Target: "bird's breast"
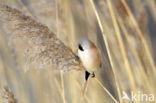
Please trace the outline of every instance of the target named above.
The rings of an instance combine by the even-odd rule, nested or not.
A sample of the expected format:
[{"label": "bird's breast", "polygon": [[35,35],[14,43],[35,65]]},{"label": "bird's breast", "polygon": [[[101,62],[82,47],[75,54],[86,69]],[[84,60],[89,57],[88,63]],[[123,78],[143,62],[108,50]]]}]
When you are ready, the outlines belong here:
[{"label": "bird's breast", "polygon": [[92,72],[96,70],[98,67],[99,69],[100,63],[100,57],[99,52],[95,49],[91,49],[93,50],[86,50],[79,53],[80,58],[83,64],[87,70],[87,71]]}]

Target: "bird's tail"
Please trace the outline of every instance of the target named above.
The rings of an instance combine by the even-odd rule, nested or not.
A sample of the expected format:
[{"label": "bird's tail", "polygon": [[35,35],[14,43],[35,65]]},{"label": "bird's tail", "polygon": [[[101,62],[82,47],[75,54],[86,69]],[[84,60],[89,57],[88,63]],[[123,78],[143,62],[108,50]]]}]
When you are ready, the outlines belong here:
[{"label": "bird's tail", "polygon": [[86,71],[85,72],[85,76],[84,81],[82,85],[82,90],[81,97],[83,97],[87,89],[88,85],[89,77],[90,77],[90,73]]},{"label": "bird's tail", "polygon": [[87,89],[88,85],[88,80],[84,82],[82,86],[82,90],[81,97],[83,97]]}]

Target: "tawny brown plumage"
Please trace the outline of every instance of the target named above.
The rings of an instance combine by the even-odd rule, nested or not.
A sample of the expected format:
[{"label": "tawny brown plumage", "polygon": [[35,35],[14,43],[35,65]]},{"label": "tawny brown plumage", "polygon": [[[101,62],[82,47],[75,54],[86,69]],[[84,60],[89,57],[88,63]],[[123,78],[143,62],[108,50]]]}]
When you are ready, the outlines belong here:
[{"label": "tawny brown plumage", "polygon": [[68,47],[56,37],[56,35],[51,32],[47,27],[37,22],[29,17],[24,15],[19,11],[8,6],[0,4],[0,21],[4,22],[3,23],[3,29],[8,35],[9,33],[8,37],[11,38],[11,46],[16,47],[17,52],[19,50],[23,51],[23,53],[22,53],[26,59],[28,65],[32,65],[36,67],[37,68],[45,68],[50,67],[54,68],[58,70],[64,71],[77,70],[83,70],[84,68],[80,61],[79,60],[69,47]]},{"label": "tawny brown plumage", "polygon": [[99,68],[100,68],[101,61],[99,49],[95,46],[93,42],[92,43],[89,39],[85,38],[83,38],[79,40],[78,44],[78,48],[77,55],[80,59],[86,69],[84,77],[84,81],[82,87],[82,97],[84,96],[85,92],[87,89],[89,79],[92,74],[92,77],[96,77],[95,76],[94,72]]},{"label": "tawny brown plumage", "polygon": [[101,61],[99,49],[93,44],[95,43],[93,43],[89,40],[86,38],[82,38],[79,42],[78,44],[80,48],[78,50],[78,56],[83,64],[87,71],[91,73],[97,70],[100,66]]}]

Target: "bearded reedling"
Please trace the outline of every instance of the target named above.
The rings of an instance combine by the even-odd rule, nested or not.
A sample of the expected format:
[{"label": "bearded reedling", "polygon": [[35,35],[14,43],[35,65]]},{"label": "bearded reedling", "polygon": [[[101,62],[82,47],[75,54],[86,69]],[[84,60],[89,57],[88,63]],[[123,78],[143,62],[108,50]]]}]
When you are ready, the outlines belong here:
[{"label": "bearded reedling", "polygon": [[90,76],[95,77],[94,71],[95,72],[99,67],[100,69],[101,62],[100,53],[98,49],[95,45],[95,44],[91,42],[91,41],[86,38],[82,38],[78,43],[78,48],[77,55],[81,61],[85,68],[86,69],[85,74],[84,83],[82,87],[82,96],[83,96],[86,90],[88,83],[88,79],[89,81]]},{"label": "bearded reedling", "polygon": [[[23,15],[23,13],[16,9],[10,7],[6,5],[0,4],[0,16],[4,30],[4,31],[8,31],[5,33],[9,35],[7,36],[12,38],[14,42],[11,42],[14,47],[15,45],[16,50],[22,49],[23,53],[28,63],[26,64],[35,66],[37,68],[53,68],[60,71],[64,72],[76,70],[77,71],[82,70],[80,71],[85,70],[85,80],[83,88],[83,95],[87,86],[90,75],[95,76],[94,72],[100,67],[100,54],[98,48],[89,40],[85,38],[81,39],[78,44],[78,49],[77,56],[75,55],[71,49],[67,46],[58,38],[57,38],[55,34],[50,31],[48,27],[32,19],[31,17]],[[25,45],[21,47],[22,43],[25,43]],[[15,42],[18,41],[18,43]]]}]

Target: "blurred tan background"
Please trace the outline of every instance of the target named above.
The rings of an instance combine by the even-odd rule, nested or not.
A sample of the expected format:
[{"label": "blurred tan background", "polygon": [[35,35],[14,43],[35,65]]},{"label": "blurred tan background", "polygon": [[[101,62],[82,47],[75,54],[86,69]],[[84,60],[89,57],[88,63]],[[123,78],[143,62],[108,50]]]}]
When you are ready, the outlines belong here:
[{"label": "blurred tan background", "polygon": [[[94,0],[95,10],[98,14],[100,18],[100,22],[104,31],[102,34],[97,17],[94,12],[94,8],[91,2],[93,0],[0,0],[0,3],[19,9],[23,14],[31,16],[35,20],[47,26],[53,32],[67,45],[75,52],[76,45],[78,40],[83,37],[87,37],[97,45],[101,52],[103,66],[95,73],[97,78],[116,100],[122,103],[127,103],[138,102],[134,101],[122,100],[122,91],[126,91],[130,96],[131,91],[145,93],[149,94],[152,93],[156,95],[156,72],[154,56],[156,60],[156,40],[155,42],[156,36],[156,1],[154,0]],[[71,72],[63,74],[63,86],[61,77],[59,73],[55,73],[51,70],[52,68],[39,69],[31,67],[27,69],[25,59],[22,55],[24,51],[17,52],[15,48],[9,44],[9,38],[8,31],[1,23],[0,28],[0,87],[2,91],[4,86],[8,86],[14,95],[18,103],[67,103],[114,103],[114,100],[110,96],[98,83],[95,79],[90,79],[87,92],[82,100],[80,100],[81,89],[84,73],[82,72]]]}]

